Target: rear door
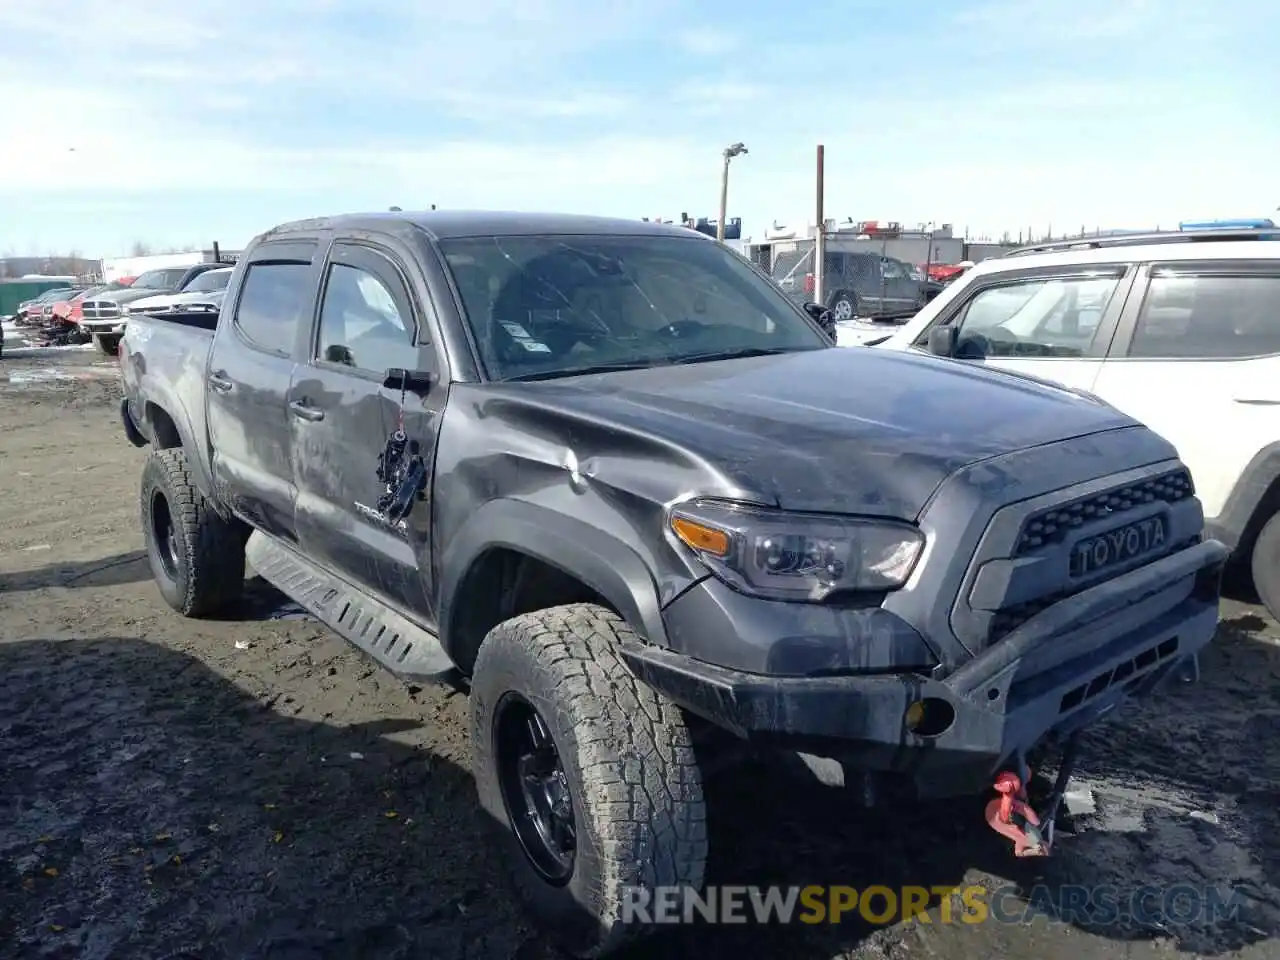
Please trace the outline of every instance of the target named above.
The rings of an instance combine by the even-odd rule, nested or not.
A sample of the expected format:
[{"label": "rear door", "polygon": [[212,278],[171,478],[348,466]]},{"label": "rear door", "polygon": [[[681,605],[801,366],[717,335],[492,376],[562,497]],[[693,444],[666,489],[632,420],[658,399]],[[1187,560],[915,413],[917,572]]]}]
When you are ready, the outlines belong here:
[{"label": "rear door", "polygon": [[1136,267],[1123,263],[1040,268],[989,275],[973,283],[966,291],[939,313],[934,322],[921,331],[914,345],[927,347],[929,330],[942,324],[959,326],[957,359],[1030,374],[1079,389],[1092,390],[1132,285]]},{"label": "rear door", "polygon": [[1263,448],[1280,440],[1280,261],[1221,260],[1200,262],[1156,262],[1143,269],[1119,327],[1112,349],[1093,388],[1104,399],[1143,422],[1174,444],[1191,471],[1208,519],[1217,518],[1249,461]]},{"label": "rear door", "polygon": [[228,306],[215,336],[208,367],[207,414],[215,485],[221,498],[263,531],[292,543],[297,541],[291,438],[292,425],[286,411],[286,397],[293,374],[297,344],[313,313],[319,274],[317,242],[265,242],[254,250],[244,273],[229,292]]},{"label": "rear door", "polygon": [[428,321],[430,306],[414,295],[403,260],[393,251],[361,241],[340,240],[334,244],[326,261],[317,321],[304,358],[294,373],[288,396],[293,472],[298,490],[298,525],[305,552],[324,566],[406,612],[428,629],[430,586],[430,502],[419,502],[407,519],[397,526],[379,517],[378,500],[386,490],[377,477],[379,458],[403,411],[405,432],[431,468],[435,450],[437,426],[447,387],[439,383],[423,398],[399,391],[382,387],[388,368],[439,372]]}]

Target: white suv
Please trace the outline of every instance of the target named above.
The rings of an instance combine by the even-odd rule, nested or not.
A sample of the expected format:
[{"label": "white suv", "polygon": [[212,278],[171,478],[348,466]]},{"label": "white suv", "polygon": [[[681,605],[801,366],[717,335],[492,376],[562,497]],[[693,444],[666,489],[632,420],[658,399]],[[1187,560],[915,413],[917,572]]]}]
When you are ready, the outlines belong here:
[{"label": "white suv", "polygon": [[1089,392],[1143,422],[1171,441],[1191,470],[1210,533],[1234,549],[1234,558],[1251,572],[1256,589],[1272,616],[1280,621],[1280,227],[1118,236],[1029,247],[975,266],[893,334],[873,342],[876,349],[917,349],[1031,375]]}]

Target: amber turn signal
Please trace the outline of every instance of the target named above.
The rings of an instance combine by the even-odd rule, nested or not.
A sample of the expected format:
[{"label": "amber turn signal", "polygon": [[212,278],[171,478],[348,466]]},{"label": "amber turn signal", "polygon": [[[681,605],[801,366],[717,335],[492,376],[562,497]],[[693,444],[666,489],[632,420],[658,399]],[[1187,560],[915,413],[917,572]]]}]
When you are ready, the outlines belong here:
[{"label": "amber turn signal", "polygon": [[681,517],[674,517],[671,521],[672,529],[679,539],[693,549],[721,557],[728,556],[730,545],[729,536],[724,531]]}]

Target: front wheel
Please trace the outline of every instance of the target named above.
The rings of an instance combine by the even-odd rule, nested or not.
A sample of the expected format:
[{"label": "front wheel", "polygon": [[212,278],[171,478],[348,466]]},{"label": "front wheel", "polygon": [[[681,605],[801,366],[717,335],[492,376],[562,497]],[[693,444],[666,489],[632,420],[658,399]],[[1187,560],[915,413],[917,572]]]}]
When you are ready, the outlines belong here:
[{"label": "front wheel", "polygon": [[708,852],[702,781],[688,728],[679,709],[639,682],[616,653],[619,640],[634,638],[628,626],[614,613],[587,603],[527,613],[498,625],[486,636],[477,658],[471,689],[474,772],[481,806],[500,829],[508,866],[520,896],[538,920],[577,957],[603,957],[646,933],[642,923],[658,888],[701,889]]},{"label": "front wheel", "polygon": [[204,498],[191,479],[185,452],[179,448],[152,451],[144,467],[141,488],[141,519],[149,562],[159,590],[168,604],[186,617],[203,617],[222,611],[241,596],[245,575],[244,528],[238,521],[221,517]]},{"label": "front wheel", "polygon": [[121,335],[117,333],[96,334],[96,332],[93,336],[93,341],[101,353],[108,356],[117,356],[121,339]]},{"label": "front wheel", "polygon": [[841,291],[832,299],[830,308],[837,321],[845,321],[853,319],[857,314],[857,302],[855,297],[847,292]]},{"label": "front wheel", "polygon": [[1280,621],[1280,511],[1271,517],[1263,527],[1254,544],[1251,557],[1251,571],[1255,588],[1263,604],[1274,620]]}]

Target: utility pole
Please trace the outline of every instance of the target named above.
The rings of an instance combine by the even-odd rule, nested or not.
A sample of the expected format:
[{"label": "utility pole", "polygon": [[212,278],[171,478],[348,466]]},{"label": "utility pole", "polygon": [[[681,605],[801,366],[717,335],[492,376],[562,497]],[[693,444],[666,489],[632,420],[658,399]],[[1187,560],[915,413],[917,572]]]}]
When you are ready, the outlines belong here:
[{"label": "utility pole", "polygon": [[824,277],[825,251],[826,247],[824,201],[824,145],[818,144],[816,155],[816,230],[814,248],[814,298],[817,303],[825,305]]},{"label": "utility pole", "polygon": [[717,238],[720,242],[724,242],[727,214],[727,199],[730,162],[736,156],[747,154],[748,150],[743,143],[739,142],[726,147],[723,152],[723,162],[721,184],[719,217],[717,228]]}]

